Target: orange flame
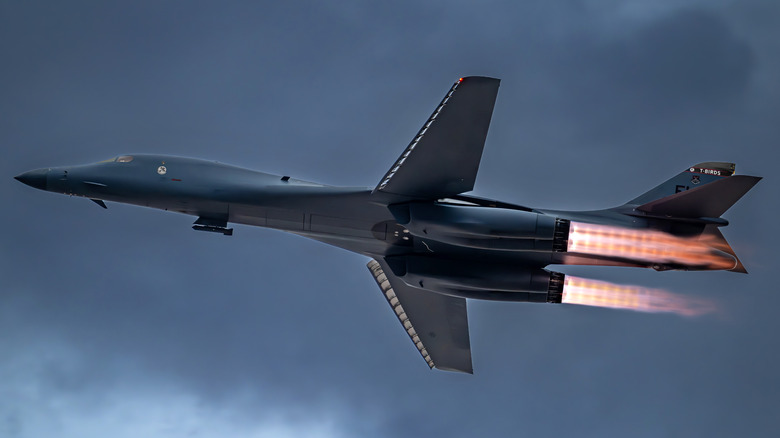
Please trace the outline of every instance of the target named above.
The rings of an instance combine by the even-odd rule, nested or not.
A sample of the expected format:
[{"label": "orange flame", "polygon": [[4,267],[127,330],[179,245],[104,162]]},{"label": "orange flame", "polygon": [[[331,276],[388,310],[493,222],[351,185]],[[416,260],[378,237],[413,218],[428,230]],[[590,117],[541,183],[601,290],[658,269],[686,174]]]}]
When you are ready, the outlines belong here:
[{"label": "orange flame", "polygon": [[685,316],[698,316],[717,310],[715,305],[710,301],[682,296],[667,291],[637,286],[622,285],[566,275],[562,295],[562,303],[622,309],[655,313],[660,312],[673,313]]},{"label": "orange flame", "polygon": [[655,264],[675,264],[712,269],[733,269],[737,263],[734,257],[717,249],[721,245],[713,236],[707,235],[691,238],[679,237],[661,231],[641,229],[631,229],[605,225],[571,222],[567,252],[612,257],[616,257]]}]

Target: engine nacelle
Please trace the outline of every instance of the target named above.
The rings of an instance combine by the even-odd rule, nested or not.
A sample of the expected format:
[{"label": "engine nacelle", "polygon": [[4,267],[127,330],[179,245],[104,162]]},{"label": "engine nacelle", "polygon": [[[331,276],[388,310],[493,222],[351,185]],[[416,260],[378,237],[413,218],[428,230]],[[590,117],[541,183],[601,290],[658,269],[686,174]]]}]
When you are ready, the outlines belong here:
[{"label": "engine nacelle", "polygon": [[456,260],[445,260],[421,256],[406,256],[386,259],[394,274],[411,287],[421,288],[445,295],[475,299],[507,301],[523,301],[561,303],[564,274],[541,269],[501,264]]},{"label": "engine nacelle", "polygon": [[454,245],[475,248],[520,251],[565,251],[568,234],[568,221],[538,213],[519,210],[472,206],[466,206],[432,203],[412,203],[391,208],[399,223],[405,226],[412,235],[427,238]]}]

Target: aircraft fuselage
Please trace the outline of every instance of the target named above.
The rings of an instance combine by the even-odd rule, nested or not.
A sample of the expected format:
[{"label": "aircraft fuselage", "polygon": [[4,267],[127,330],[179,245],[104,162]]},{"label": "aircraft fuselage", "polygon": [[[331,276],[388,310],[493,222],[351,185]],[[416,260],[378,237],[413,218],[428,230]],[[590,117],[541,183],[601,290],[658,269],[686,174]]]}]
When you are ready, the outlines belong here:
[{"label": "aircraft fuselage", "polygon": [[400,323],[429,367],[472,373],[465,298],[578,304],[660,311],[676,311],[692,314],[695,310],[666,294],[574,277],[544,269],[551,264],[600,265],[747,272],[717,227],[729,224],[721,216],[761,179],[753,176],[735,175],[734,163],[705,162],[694,165],[661,184],[616,208],[579,212],[534,209],[464,194],[473,190],[499,86],[499,79],[473,76],[457,80],[375,188],[328,186],[199,159],[157,155],[128,155],[90,165],[39,169],[15,177],[20,181],[38,189],[88,198],[106,209],[105,200],[189,214],[197,218],[192,227],[196,230],[232,235],[231,223],[265,227],[297,234],[371,257],[367,267]]},{"label": "aircraft fuselage", "polygon": [[[372,192],[370,188],[328,186],[200,159],[158,155],[125,155],[112,160],[87,165],[38,169],[19,176],[19,180],[40,189],[94,200],[126,203],[196,216],[195,229],[233,234],[226,224],[232,223],[272,228],[300,235],[372,257],[387,257],[397,275],[412,286],[463,297],[515,301],[545,301],[551,275],[542,268],[554,263],[632,266],[654,266],[631,258],[567,253],[570,220],[587,220],[589,214],[596,215],[600,222],[631,228],[647,227],[648,221],[613,209],[596,212],[547,212],[506,204],[499,208],[480,198],[462,197],[456,200],[440,200],[436,202],[415,202],[403,196]],[[397,262],[392,262],[394,255],[404,255]]]}]

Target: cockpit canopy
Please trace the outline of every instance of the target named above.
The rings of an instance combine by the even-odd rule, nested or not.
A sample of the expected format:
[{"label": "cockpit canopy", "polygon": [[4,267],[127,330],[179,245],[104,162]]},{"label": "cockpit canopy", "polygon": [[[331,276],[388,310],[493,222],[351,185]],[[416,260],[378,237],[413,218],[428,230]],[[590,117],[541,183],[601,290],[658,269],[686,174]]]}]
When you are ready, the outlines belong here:
[{"label": "cockpit canopy", "polygon": [[134,157],[130,155],[121,155],[116,157],[98,162],[101,163],[110,163],[114,162],[123,163],[127,163],[133,161]]}]

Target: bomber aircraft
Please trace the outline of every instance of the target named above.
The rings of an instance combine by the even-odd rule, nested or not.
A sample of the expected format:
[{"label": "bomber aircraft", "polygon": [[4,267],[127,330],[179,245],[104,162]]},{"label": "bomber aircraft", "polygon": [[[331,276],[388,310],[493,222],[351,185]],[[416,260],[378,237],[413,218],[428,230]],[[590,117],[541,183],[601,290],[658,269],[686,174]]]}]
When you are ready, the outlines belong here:
[{"label": "bomber aircraft", "polygon": [[671,304],[655,302],[643,292],[545,270],[550,264],[646,267],[657,269],[747,271],[718,229],[729,223],[721,216],[762,178],[734,175],[734,163],[706,162],[690,166],[676,176],[620,206],[596,211],[558,211],[537,209],[465,194],[473,189],[499,86],[498,78],[466,77],[457,80],[406,148],[375,187],[334,187],[194,158],[147,154],[125,155],[92,164],[31,170],[14,178],[37,189],[87,198],[106,209],[105,201],[120,202],[188,214],[197,218],[192,226],[195,230],[233,235],[230,223],[275,228],[368,256],[368,268],[400,323],[430,368],[473,373],[467,317],[467,299],[558,303],[601,304],[613,302],[614,307],[646,306],[652,311]]}]

